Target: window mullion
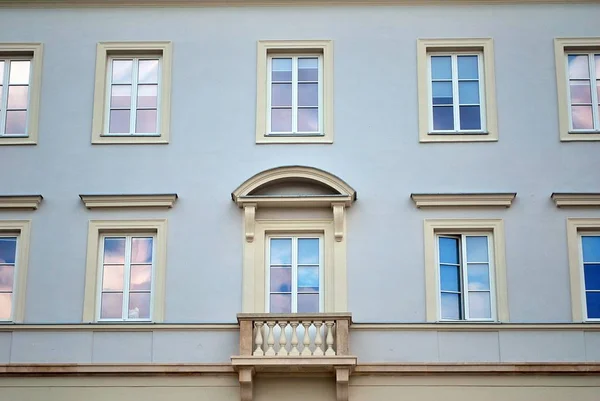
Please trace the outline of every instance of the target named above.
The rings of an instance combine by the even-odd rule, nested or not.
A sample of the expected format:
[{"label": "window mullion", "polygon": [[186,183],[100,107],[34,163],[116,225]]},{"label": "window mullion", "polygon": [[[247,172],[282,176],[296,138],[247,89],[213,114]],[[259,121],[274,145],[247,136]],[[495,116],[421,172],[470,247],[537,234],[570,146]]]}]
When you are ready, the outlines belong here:
[{"label": "window mullion", "polygon": [[453,54],[451,57],[452,73],[452,79],[453,101],[453,109],[454,125],[454,129],[456,132],[460,131],[460,120],[459,107],[460,103],[459,99],[458,82],[458,78],[457,55]]},{"label": "window mullion", "polygon": [[292,243],[292,274],[291,305],[291,309],[292,313],[297,313],[297,299],[298,293],[297,289],[298,283],[298,237],[291,237]]},{"label": "window mullion", "polygon": [[298,84],[298,57],[293,55],[292,60],[292,133],[297,133],[298,131],[297,125],[298,113],[298,104],[297,100]]},{"label": "window mullion", "polygon": [[125,258],[124,273],[123,296],[123,303],[122,320],[129,320],[129,302],[130,280],[131,256],[132,236],[125,236]]},{"label": "window mullion", "polygon": [[465,234],[460,236],[461,244],[461,252],[460,259],[461,269],[460,267],[461,273],[462,298],[461,300],[464,320],[470,320],[470,316],[468,304],[468,287],[467,264],[467,255],[466,238]]},{"label": "window mullion", "polygon": [[9,72],[9,68],[10,60],[5,58],[4,63],[4,76],[2,84],[2,96],[0,100],[0,136],[5,135],[5,130],[7,111],[8,105],[7,100],[8,102],[8,94]]},{"label": "window mullion", "polygon": [[597,71],[596,70],[595,55],[592,51],[588,57],[589,67],[590,81],[591,99],[592,105],[593,125],[595,130],[600,130],[600,119],[598,107],[599,107],[597,88],[598,77],[596,75]]},{"label": "window mullion", "polygon": [[139,58],[133,58],[132,63],[132,76],[131,101],[130,124],[130,134],[133,135],[136,133],[135,128],[137,116],[137,110],[138,77],[138,68]]}]

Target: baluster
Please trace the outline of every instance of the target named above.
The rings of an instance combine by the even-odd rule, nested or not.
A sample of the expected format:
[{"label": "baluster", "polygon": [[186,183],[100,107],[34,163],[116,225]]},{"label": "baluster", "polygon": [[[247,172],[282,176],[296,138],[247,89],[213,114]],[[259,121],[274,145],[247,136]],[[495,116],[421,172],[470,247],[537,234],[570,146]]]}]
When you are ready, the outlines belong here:
[{"label": "baluster", "polygon": [[276,354],[274,348],[275,341],[274,337],[274,333],[273,329],[275,324],[275,321],[267,321],[266,323],[268,327],[267,345],[268,347],[265,353],[266,356],[275,356]]},{"label": "baluster", "polygon": [[281,330],[279,341],[279,349],[277,353],[278,356],[286,356],[288,355],[286,347],[287,341],[285,330],[287,326],[287,321],[279,321],[278,324]]},{"label": "baluster", "polygon": [[322,344],[321,328],[323,324],[323,323],[319,321],[315,321],[314,323],[316,330],[315,340],[314,341],[315,345],[315,349],[313,353],[314,356],[320,356],[324,355],[323,350],[321,346]]},{"label": "baluster", "polygon": [[298,344],[297,329],[299,322],[295,321],[291,321],[290,324],[292,328],[291,345],[291,349],[289,353],[290,356],[296,356],[300,355],[299,351],[297,347]]},{"label": "baluster", "polygon": [[333,328],[334,322],[332,321],[327,321],[325,322],[326,328],[326,341],[327,349],[325,353],[325,355],[330,356],[336,355],[336,353],[333,348],[334,339],[333,336]]},{"label": "baluster", "polygon": [[255,321],[256,333],[255,340],[254,342],[256,347],[253,353],[254,356],[263,356],[264,352],[262,348],[263,343],[262,330],[264,323],[265,322],[260,321],[256,322]]},{"label": "baluster", "polygon": [[303,347],[303,349],[301,353],[302,356],[311,356],[312,354],[310,348],[310,338],[309,329],[311,325],[311,321],[303,321],[302,324],[304,328]]}]

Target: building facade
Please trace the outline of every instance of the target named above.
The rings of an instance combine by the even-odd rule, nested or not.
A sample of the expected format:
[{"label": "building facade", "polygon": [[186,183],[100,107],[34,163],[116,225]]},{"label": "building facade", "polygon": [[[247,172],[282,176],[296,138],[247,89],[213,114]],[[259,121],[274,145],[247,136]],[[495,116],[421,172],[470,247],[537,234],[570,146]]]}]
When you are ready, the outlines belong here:
[{"label": "building facade", "polygon": [[300,1],[144,1],[29,0],[0,2],[0,159],[4,167],[0,187],[0,401],[129,399],[160,400],[394,400],[399,399],[596,400],[600,398],[600,53],[599,3],[595,1]]}]

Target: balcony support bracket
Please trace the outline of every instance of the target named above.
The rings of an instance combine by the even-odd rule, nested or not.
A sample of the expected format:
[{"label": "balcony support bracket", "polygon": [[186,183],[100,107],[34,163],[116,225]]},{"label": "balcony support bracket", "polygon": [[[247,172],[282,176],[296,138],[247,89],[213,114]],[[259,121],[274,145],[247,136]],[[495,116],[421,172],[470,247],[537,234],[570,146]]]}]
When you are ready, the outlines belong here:
[{"label": "balcony support bracket", "polygon": [[239,369],[240,396],[240,401],[253,401],[253,377],[255,372],[253,367],[243,367]]},{"label": "balcony support bracket", "polygon": [[336,368],[336,395],[337,401],[348,401],[349,380],[350,372],[350,368],[346,367],[342,368]]}]

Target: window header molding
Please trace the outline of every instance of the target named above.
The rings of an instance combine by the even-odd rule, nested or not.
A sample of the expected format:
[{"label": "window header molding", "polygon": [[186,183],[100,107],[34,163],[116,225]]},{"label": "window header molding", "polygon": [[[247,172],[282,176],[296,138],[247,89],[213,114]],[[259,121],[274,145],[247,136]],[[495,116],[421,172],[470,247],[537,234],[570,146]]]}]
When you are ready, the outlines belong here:
[{"label": "window header molding", "polygon": [[417,208],[428,207],[510,207],[516,197],[516,193],[454,193],[418,194],[414,193],[410,195]]},{"label": "window header molding", "polygon": [[557,207],[600,207],[600,193],[552,193],[551,198],[555,203]]},{"label": "window header molding", "polygon": [[42,195],[0,195],[0,209],[26,209],[37,210],[43,198]]},{"label": "window header molding", "polygon": [[79,195],[86,208],[90,209],[107,208],[146,208],[150,207],[157,208],[172,208],[179,195],[174,193],[172,194],[152,194],[108,195]]}]

